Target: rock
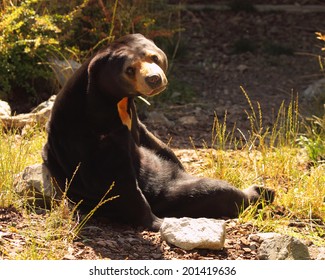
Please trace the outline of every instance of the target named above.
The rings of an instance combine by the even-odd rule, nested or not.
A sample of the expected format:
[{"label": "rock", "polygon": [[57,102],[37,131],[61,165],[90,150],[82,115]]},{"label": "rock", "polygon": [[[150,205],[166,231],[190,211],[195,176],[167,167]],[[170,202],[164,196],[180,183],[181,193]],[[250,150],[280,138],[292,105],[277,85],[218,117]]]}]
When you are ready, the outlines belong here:
[{"label": "rock", "polygon": [[308,117],[309,115],[309,117],[313,115],[320,117],[322,117],[325,113],[325,78],[324,78],[317,81],[312,84],[304,91],[302,93],[300,97],[300,104],[299,104],[302,109],[304,114]]},{"label": "rock", "polygon": [[168,120],[164,114],[160,112],[153,111],[149,113],[148,114],[148,122],[156,124],[159,124],[168,127],[170,127],[174,125],[174,122]]},{"label": "rock", "polygon": [[280,234],[276,233],[260,233],[256,235],[258,235],[262,243],[258,249],[257,254],[259,259],[264,260],[310,260],[310,255],[308,249],[309,248],[298,239],[294,237]]},{"label": "rock", "polygon": [[320,260],[325,260],[325,247],[319,247],[315,245],[312,245],[308,247],[311,258],[311,259]]},{"label": "rock", "polygon": [[8,103],[4,101],[0,100],[0,117],[7,117],[11,116],[11,109]]},{"label": "rock", "polygon": [[316,258],[318,260],[325,260],[325,247],[321,247],[323,248],[319,248],[319,251]]},{"label": "rock", "polygon": [[242,73],[243,73],[249,69],[249,67],[247,65],[241,64],[237,66],[237,70]]},{"label": "rock", "polygon": [[56,95],[52,95],[49,99],[45,101],[40,104],[30,112],[32,113],[36,113],[41,112],[45,109],[47,110],[51,110],[55,101],[56,97]]},{"label": "rock", "polygon": [[21,114],[14,116],[9,116],[11,115],[2,116],[0,113],[0,119],[2,123],[6,128],[11,129],[21,129],[25,127],[26,125],[30,125],[37,124],[42,126],[45,125],[48,120],[50,116],[53,105],[55,100],[55,96],[51,96],[48,100],[42,103],[34,109],[31,113]]},{"label": "rock", "polygon": [[198,123],[198,121],[195,116],[183,116],[185,117],[181,117],[179,120],[179,122],[183,125],[197,125]]},{"label": "rock", "polygon": [[42,126],[45,125],[50,116],[51,110],[44,109],[39,112],[34,114],[35,113],[20,114],[15,116],[9,117],[0,117],[2,124],[8,129],[21,129],[27,125],[29,125],[38,124]]},{"label": "rock", "polygon": [[171,99],[175,99],[183,95],[181,94],[183,93],[181,93],[177,91],[173,92],[171,95]]},{"label": "rock", "polygon": [[200,107],[196,107],[194,113],[197,117],[198,116],[202,115],[202,108]]},{"label": "rock", "polygon": [[53,186],[50,173],[47,168],[44,164],[37,164],[26,167],[21,173],[16,175],[14,182],[14,188],[16,192],[20,195],[28,198],[35,206],[44,208],[50,207],[53,199],[58,198],[58,194],[61,194],[61,191],[57,191],[57,189]]},{"label": "rock", "polygon": [[221,220],[202,218],[195,219],[189,218],[183,217],[185,218],[165,218],[160,229],[161,237],[169,243],[181,248],[185,250],[190,250],[195,248],[206,249],[218,250],[224,248],[225,236],[225,221]]},{"label": "rock", "polygon": [[61,86],[63,86],[66,82],[72,75],[81,65],[81,64],[73,60],[64,60],[52,59],[50,62],[50,66],[54,72],[58,81]]}]

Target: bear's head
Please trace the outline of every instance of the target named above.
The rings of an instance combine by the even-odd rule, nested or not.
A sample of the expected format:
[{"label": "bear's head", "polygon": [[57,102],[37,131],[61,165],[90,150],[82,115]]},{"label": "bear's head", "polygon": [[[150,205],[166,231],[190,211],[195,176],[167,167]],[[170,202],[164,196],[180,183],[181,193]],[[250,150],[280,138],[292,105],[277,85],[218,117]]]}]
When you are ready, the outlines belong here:
[{"label": "bear's head", "polygon": [[131,34],[120,38],[101,51],[92,58],[88,67],[88,93],[92,95],[92,92],[113,96],[120,99],[120,98],[136,96],[153,96],[163,91],[166,87],[168,82],[165,74],[168,66],[167,58],[164,52],[155,45],[153,41],[146,39],[142,34]]}]

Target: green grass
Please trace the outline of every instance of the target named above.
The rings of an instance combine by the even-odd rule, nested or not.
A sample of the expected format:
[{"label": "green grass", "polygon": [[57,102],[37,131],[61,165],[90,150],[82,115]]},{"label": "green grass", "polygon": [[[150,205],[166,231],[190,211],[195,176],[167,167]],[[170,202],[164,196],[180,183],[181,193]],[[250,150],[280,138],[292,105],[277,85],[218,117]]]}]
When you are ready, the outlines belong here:
[{"label": "green grass", "polygon": [[242,90],[248,101],[250,110],[247,114],[250,124],[250,129],[245,135],[242,131],[239,139],[235,137],[236,127],[227,128],[226,115],[222,122],[215,117],[211,149],[204,153],[206,160],[200,171],[201,174],[226,180],[242,189],[255,184],[266,186],[276,190],[276,198],[274,204],[258,211],[253,206],[246,210],[239,218],[243,221],[252,221],[261,231],[274,231],[282,233],[286,233],[310,240],[317,244],[325,245],[325,137],[325,118],[314,118],[312,122],[307,122],[299,118],[298,101],[294,100],[286,107],[282,103],[272,127],[264,127],[263,116],[259,104],[254,107],[245,90]]},{"label": "green grass", "polygon": [[37,127],[25,128],[22,132],[14,131],[5,132],[0,123],[0,200],[0,207],[5,207],[11,205],[16,205],[17,199],[16,195],[12,187],[15,175],[23,170],[27,166],[41,161],[41,150],[45,140],[45,132]]},{"label": "green grass", "polygon": [[12,207],[18,210],[20,214],[20,219],[9,220],[0,231],[9,232],[16,238],[16,243],[14,242],[0,240],[0,258],[19,259],[62,259],[74,237],[73,230],[76,226],[76,222],[73,216],[73,211],[69,210],[64,201],[52,209],[54,211],[47,211],[40,215],[36,214],[36,210],[30,208],[26,197],[21,197],[16,194],[13,185],[15,179],[15,175],[23,170],[26,166],[41,162],[41,151],[44,144],[46,135],[44,130],[36,126],[24,130],[23,132],[17,131],[12,131],[6,132],[0,128],[0,208]]},{"label": "green grass", "polygon": [[[205,160],[197,174],[226,180],[242,189],[254,184],[264,185],[274,189],[277,195],[274,204],[266,207],[262,210],[256,210],[253,206],[244,211],[240,216],[239,221],[252,223],[260,231],[273,231],[290,234],[313,242],[318,245],[325,246],[325,167],[324,156],[325,138],[324,119],[316,118],[309,122],[305,122],[299,117],[297,99],[286,106],[283,104],[279,109],[278,114],[271,127],[264,127],[262,112],[258,103],[253,103],[249,98],[247,93],[243,90],[249,105],[249,109],[246,113],[250,123],[250,131],[240,131],[236,126],[228,128],[226,115],[221,122],[216,116],[211,136],[211,143],[208,149],[197,151],[200,158]],[[54,206],[52,211],[48,211],[38,214],[26,204],[25,198],[17,196],[13,188],[13,182],[16,174],[29,165],[41,162],[41,150],[46,138],[45,131],[36,127],[31,127],[23,133],[18,132],[6,132],[0,129],[0,207],[4,208],[13,205],[21,215],[20,221],[10,220],[0,231],[12,233],[22,243],[18,245],[0,240],[0,258],[13,259],[61,259],[68,254],[73,241],[96,208],[83,220],[79,220],[74,209],[69,209],[64,201]],[[106,202],[105,196],[101,202]]]}]

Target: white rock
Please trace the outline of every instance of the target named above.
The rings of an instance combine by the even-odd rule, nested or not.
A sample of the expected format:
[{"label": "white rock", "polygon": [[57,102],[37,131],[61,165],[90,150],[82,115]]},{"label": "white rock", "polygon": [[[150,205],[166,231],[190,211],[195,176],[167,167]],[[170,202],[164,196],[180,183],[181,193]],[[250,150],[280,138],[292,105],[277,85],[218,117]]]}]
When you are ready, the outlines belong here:
[{"label": "white rock", "polygon": [[[5,126],[6,128],[21,129],[28,125],[38,124],[42,126],[45,125],[48,120],[50,116],[51,112],[56,97],[57,96],[53,95],[46,101],[37,106],[31,113],[21,114],[13,116],[7,115],[0,115],[1,124]],[[1,112],[1,107],[0,110]]]},{"label": "white rock", "polygon": [[224,248],[225,236],[225,220],[220,220],[204,218],[198,218],[196,219],[184,217],[185,218],[165,218],[160,229],[161,237],[169,243],[186,250],[190,250],[195,248],[206,249],[218,250]]},{"label": "white rock", "polygon": [[4,101],[0,100],[0,117],[9,117],[11,114],[11,109],[8,103]]},{"label": "white rock", "polygon": [[35,108],[30,112],[33,113],[37,113],[43,111],[44,109],[49,110],[51,110],[54,104],[56,97],[56,95],[52,95],[49,99],[41,103]]},{"label": "white rock", "polygon": [[316,259],[319,260],[325,260],[325,247],[320,248],[318,250],[318,254]]}]

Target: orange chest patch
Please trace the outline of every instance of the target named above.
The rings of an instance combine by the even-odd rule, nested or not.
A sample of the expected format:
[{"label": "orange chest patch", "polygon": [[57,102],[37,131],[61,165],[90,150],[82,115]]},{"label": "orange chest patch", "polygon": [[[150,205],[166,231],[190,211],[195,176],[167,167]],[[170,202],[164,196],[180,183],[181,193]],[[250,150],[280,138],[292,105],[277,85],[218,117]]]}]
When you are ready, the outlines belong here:
[{"label": "orange chest patch", "polygon": [[126,126],[127,126],[128,130],[131,131],[132,123],[132,111],[128,112],[128,98],[126,97],[119,102],[118,101],[117,107],[120,119],[121,119],[122,123]]}]

